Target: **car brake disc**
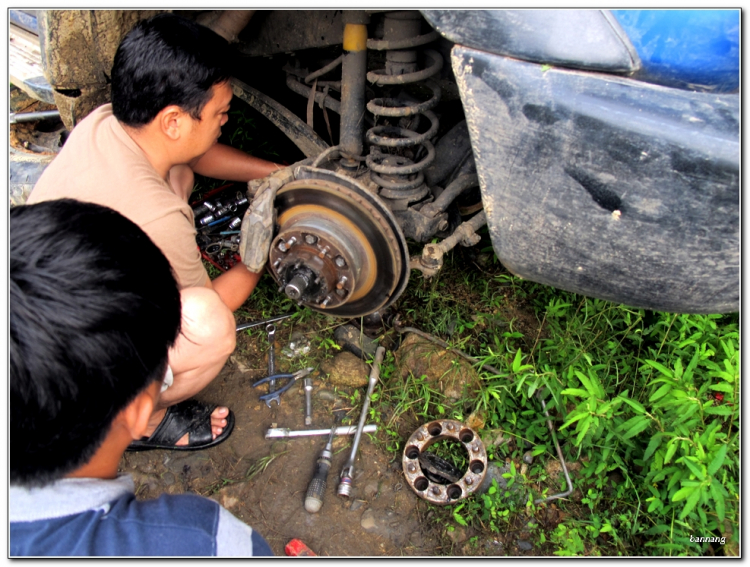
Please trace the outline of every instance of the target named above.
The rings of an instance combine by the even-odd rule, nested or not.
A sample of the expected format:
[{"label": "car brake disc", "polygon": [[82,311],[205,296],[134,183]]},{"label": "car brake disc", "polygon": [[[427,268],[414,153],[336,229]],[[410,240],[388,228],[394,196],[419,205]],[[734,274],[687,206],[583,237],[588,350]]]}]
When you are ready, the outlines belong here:
[{"label": "car brake disc", "polygon": [[278,232],[272,242],[269,259],[271,273],[288,297],[315,310],[342,317],[356,317],[366,315],[388,306],[400,296],[408,283],[409,269],[408,250],[401,230],[391,212],[379,199],[353,180],[329,171],[300,167],[295,174],[297,178],[279,189],[276,198]]}]

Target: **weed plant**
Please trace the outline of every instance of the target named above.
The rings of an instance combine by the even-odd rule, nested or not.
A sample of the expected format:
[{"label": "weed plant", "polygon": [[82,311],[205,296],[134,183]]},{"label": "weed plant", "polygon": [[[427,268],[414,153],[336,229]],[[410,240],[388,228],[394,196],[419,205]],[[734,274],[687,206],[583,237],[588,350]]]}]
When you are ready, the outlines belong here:
[{"label": "weed plant", "polygon": [[[523,453],[530,449],[539,464],[557,459],[537,395],[543,396],[552,415],[566,460],[576,464],[573,495],[555,502],[566,516],[550,530],[533,531],[541,554],[572,555],[736,555],[739,539],[740,414],[739,409],[739,315],[694,315],[653,312],[577,295],[515,278],[499,269],[491,276],[465,264],[470,254],[459,252],[431,282],[414,277],[399,307],[412,324],[435,334],[499,370],[498,374],[481,373],[483,386],[476,398],[450,405],[420,377],[410,376],[404,381],[386,383],[388,448],[395,453],[403,449],[399,441],[411,433],[397,427],[443,417],[466,418],[469,412],[478,412],[485,418],[484,438],[501,434],[512,441],[489,449],[491,458],[512,461],[505,489],[494,486],[484,495],[459,503],[447,517],[454,522],[488,532],[503,533],[541,512],[532,500],[565,490],[563,475],[548,474],[540,464],[517,471]],[[497,325],[498,316],[535,313],[537,325],[520,333],[521,316]],[[526,502],[514,503],[510,497],[514,482],[528,490]]]}]

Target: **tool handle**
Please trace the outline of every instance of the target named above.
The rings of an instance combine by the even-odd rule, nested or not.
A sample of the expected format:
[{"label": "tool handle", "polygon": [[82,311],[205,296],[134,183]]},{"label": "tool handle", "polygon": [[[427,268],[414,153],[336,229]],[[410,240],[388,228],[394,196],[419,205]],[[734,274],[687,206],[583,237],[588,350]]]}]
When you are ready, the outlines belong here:
[{"label": "tool handle", "polygon": [[327,478],[331,465],[331,461],[324,457],[320,457],[317,462],[316,471],[307,489],[305,501],[305,508],[308,513],[317,513],[322,506],[324,494],[327,484]]}]

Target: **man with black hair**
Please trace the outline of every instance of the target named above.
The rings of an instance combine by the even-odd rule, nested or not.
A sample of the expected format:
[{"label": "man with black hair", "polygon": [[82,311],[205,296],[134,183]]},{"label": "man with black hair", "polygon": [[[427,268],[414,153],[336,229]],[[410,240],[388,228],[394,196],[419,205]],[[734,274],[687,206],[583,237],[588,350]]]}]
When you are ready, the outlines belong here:
[{"label": "man with black hair", "polygon": [[[182,293],[182,332],[170,352],[166,387],[151,417],[143,439],[134,442],[129,449],[202,449],[224,441],[231,431],[233,416],[227,407],[207,408],[191,398],[216,377],[236,345],[235,322],[232,314],[253,292],[264,266],[249,268],[240,263],[211,282],[203,265],[195,240],[194,214],[187,201],[193,186],[194,172],[214,178],[245,181],[264,177],[282,167],[217,142],[230,106],[232,91],[229,81],[232,55],[225,40],[209,29],[173,14],[162,14],[138,23],[122,41],[116,53],[111,78],[111,103],[98,108],[75,127],[62,150],[40,178],[27,203],[31,204],[51,199],[70,198],[110,206],[141,227],[169,259]],[[271,235],[259,248],[260,256],[265,262]],[[208,439],[195,429],[209,430]]]},{"label": "man with black hair", "polygon": [[10,477],[9,506],[11,556],[194,556],[217,555],[244,556],[273,554],[264,539],[212,500],[194,495],[164,495],[153,501],[135,501],[132,478],[117,474],[119,460],[131,442],[142,437],[160,393],[169,351],[181,330],[180,295],[167,259],[141,229],[113,209],[66,199],[13,208],[10,212],[10,336]]}]

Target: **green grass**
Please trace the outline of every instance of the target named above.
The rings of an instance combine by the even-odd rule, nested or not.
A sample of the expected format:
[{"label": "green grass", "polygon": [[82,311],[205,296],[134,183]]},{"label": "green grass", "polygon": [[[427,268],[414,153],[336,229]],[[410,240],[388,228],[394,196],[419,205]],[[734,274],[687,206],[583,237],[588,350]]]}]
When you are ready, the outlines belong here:
[{"label": "green grass", "polygon": [[[417,325],[500,370],[499,376],[482,373],[483,387],[477,397],[445,409],[439,392],[429,392],[424,380],[417,377],[387,382],[382,401],[391,417],[384,434],[388,448],[395,453],[403,449],[403,433],[395,423],[419,423],[451,413],[461,419],[473,410],[485,416],[485,439],[501,432],[512,441],[496,448],[492,458],[511,460],[518,469],[523,454],[530,446],[538,464],[511,476],[530,492],[527,503],[509,503],[497,492],[468,500],[449,513],[436,508],[438,521],[470,526],[487,534],[513,530],[541,511],[532,499],[565,490],[563,476],[549,478],[542,464],[557,458],[536,393],[542,394],[555,421],[565,458],[580,467],[574,475],[574,495],[556,503],[567,517],[550,531],[534,530],[539,555],[649,555],[670,556],[736,553],[739,536],[739,315],[689,315],[653,312],[583,297],[512,277],[497,267],[491,276],[471,269],[470,252],[458,251],[449,260],[442,274],[430,282],[414,277],[398,308]],[[538,324],[521,332],[516,328],[521,318],[507,320],[507,327],[486,324],[488,320],[514,314],[534,315]],[[694,541],[698,538],[724,537],[725,544]]]}]

